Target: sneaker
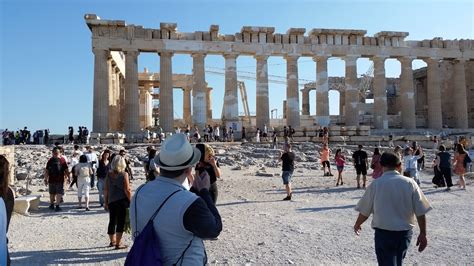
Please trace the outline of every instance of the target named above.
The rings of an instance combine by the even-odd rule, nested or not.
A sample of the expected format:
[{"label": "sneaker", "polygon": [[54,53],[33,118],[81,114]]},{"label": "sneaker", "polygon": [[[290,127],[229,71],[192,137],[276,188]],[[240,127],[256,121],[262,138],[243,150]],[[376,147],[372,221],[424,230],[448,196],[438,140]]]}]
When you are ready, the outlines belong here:
[{"label": "sneaker", "polygon": [[451,190],[449,186],[448,188],[445,189],[445,191],[450,191]]},{"label": "sneaker", "polygon": [[335,176],[331,173],[329,173],[329,176]]},{"label": "sneaker", "polygon": [[50,204],[49,208],[50,210],[54,210],[54,204]]},{"label": "sneaker", "polygon": [[57,212],[61,211],[62,209],[58,206],[60,205],[56,205],[55,210]]},{"label": "sneaker", "polygon": [[360,185],[357,185],[357,189],[360,189],[361,188]]},{"label": "sneaker", "polygon": [[91,210],[87,207],[86,206],[85,211],[89,211]]},{"label": "sneaker", "polygon": [[286,201],[291,200],[291,195],[286,197],[282,200]]}]

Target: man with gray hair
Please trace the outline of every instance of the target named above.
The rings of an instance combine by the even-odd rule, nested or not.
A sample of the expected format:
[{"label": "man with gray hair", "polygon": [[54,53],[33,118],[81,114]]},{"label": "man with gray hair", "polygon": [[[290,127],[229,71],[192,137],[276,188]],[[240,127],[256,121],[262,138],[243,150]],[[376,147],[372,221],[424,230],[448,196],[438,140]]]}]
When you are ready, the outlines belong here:
[{"label": "man with gray hair", "polygon": [[415,216],[420,228],[420,233],[417,239],[416,245],[420,247],[418,249],[420,253],[427,247],[426,228],[426,221],[425,214],[432,209],[420,188],[412,178],[406,177],[401,175],[401,160],[394,152],[386,152],[381,155],[380,163],[383,168],[384,174],[373,181],[367,189],[355,208],[359,213],[357,220],[354,226],[354,231],[358,236],[361,231],[361,226],[373,213],[372,226],[375,231],[375,248],[377,259],[379,265],[401,265],[411,241],[412,234],[412,230],[415,225]]},{"label": "man with gray hair", "polygon": [[[210,183],[209,174],[194,178],[192,172],[195,164],[199,161],[201,154],[199,150],[191,146],[185,134],[179,133],[167,138],[162,144],[160,153],[154,157],[155,164],[160,168],[160,175],[154,180],[150,181],[138,188],[131,202],[130,215],[131,226],[134,239],[144,229],[149,220],[152,220],[155,234],[159,239],[161,246],[160,250],[163,260],[163,265],[203,265],[207,264],[207,257],[202,239],[209,238],[216,238],[222,230],[222,222],[218,211],[214,205],[209,192]],[[197,195],[189,191],[190,183],[197,191]],[[156,209],[161,205],[161,209]]]}]

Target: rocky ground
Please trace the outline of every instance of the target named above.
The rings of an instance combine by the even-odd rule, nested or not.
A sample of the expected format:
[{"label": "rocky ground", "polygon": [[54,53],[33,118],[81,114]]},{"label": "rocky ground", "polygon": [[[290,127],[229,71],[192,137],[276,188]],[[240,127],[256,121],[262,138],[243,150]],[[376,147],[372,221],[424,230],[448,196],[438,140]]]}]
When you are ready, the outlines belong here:
[{"label": "rocky ground", "polygon": [[[312,143],[302,143],[294,146],[297,157],[297,167],[293,180],[294,196],[292,201],[281,201],[285,195],[281,180],[278,159],[279,152],[271,149],[269,144],[213,144],[223,171],[223,178],[218,181],[219,195],[217,206],[222,216],[224,227],[218,241],[205,241],[210,264],[376,264],[373,248],[373,232],[368,221],[363,227],[363,234],[357,238],[352,229],[357,214],[353,209],[364,191],[355,189],[355,171],[350,165],[344,174],[345,186],[335,187],[335,177],[324,177],[319,167],[319,146]],[[127,251],[116,251],[108,248],[108,238],[106,234],[108,215],[98,204],[97,190],[92,191],[92,211],[76,210],[76,191],[67,192],[63,212],[56,213],[48,209],[48,194],[42,180],[42,170],[51,152],[45,146],[21,146],[16,149],[17,191],[21,194],[30,190],[32,195],[42,195],[40,209],[27,216],[15,214],[12,219],[9,235],[10,241],[9,245],[14,265],[35,264],[93,264],[122,265]],[[429,246],[422,254],[418,253],[413,242],[405,261],[410,264],[472,264],[472,254],[474,250],[474,230],[471,225],[474,218],[472,184],[472,179],[468,180],[467,190],[454,189],[449,193],[431,186],[432,171],[430,163],[434,156],[433,151],[426,150],[427,162],[426,169],[421,174],[422,188],[434,208],[427,216]],[[144,174],[141,161],[145,155],[146,145],[125,146],[133,163],[136,179],[133,183],[133,189],[144,182]],[[342,146],[347,157],[356,146]],[[71,156],[72,146],[65,146],[66,155]],[[107,146],[114,151],[118,151],[122,146]],[[130,236],[126,236],[125,242],[131,246]],[[412,240],[416,241],[417,229]],[[103,150],[106,146],[102,146],[97,151]]]}]

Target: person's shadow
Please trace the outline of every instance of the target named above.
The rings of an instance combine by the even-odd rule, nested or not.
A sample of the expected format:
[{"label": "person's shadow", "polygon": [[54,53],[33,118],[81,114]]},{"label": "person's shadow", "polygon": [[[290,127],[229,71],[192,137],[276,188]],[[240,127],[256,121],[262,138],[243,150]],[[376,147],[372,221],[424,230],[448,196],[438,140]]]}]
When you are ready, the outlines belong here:
[{"label": "person's shadow", "polygon": [[116,261],[121,258],[125,259],[128,251],[121,250],[119,251],[109,247],[101,246],[103,247],[93,247],[80,249],[48,250],[26,251],[11,252],[10,254],[12,261],[12,265],[39,265],[62,264],[85,264],[90,263],[101,264],[110,261],[121,264],[125,261]]}]

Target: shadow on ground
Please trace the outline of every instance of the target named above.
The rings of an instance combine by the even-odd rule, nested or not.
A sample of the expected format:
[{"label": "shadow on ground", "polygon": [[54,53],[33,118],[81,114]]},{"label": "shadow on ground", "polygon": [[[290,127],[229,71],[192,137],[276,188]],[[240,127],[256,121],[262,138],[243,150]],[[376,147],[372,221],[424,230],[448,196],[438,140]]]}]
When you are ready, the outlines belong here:
[{"label": "shadow on ground", "polygon": [[[292,191],[293,194],[308,193],[315,193],[319,194],[330,193],[337,193],[346,192],[350,191],[361,190],[354,187],[344,187],[340,186],[342,187],[330,187],[321,189],[321,187],[307,187],[293,188]],[[262,190],[259,192],[264,192],[267,194],[285,194],[287,190],[281,189],[271,189],[267,190]]]},{"label": "shadow on ground", "polygon": [[25,251],[13,252],[10,254],[12,259],[12,265],[29,265],[64,264],[77,264],[94,263],[101,264],[105,262],[112,261],[126,257],[128,251],[117,251],[112,248],[106,247],[91,247],[93,248],[75,249],[54,250],[38,251]]},{"label": "shadow on ground", "polygon": [[304,212],[319,212],[332,210],[341,209],[351,209],[355,208],[356,205],[347,205],[343,206],[334,206],[326,207],[308,208],[304,208],[296,209],[297,211]]}]

